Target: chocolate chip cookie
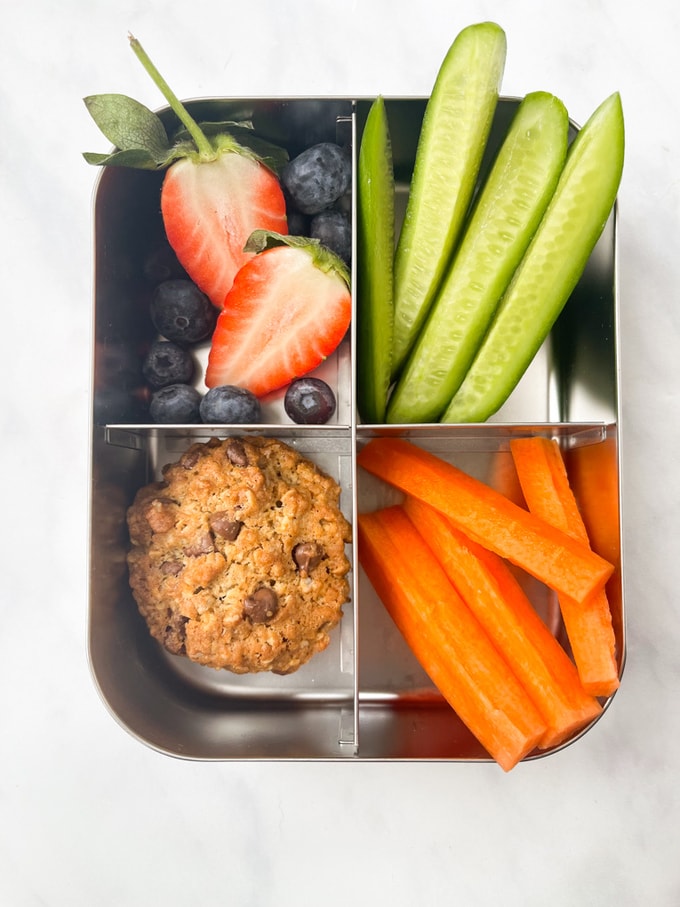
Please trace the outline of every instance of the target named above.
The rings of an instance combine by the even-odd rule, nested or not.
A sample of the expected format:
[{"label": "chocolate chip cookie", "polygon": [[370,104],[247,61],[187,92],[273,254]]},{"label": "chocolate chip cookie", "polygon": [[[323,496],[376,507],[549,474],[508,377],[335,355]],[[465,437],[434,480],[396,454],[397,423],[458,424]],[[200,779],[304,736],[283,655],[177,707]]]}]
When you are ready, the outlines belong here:
[{"label": "chocolate chip cookie", "polygon": [[128,560],[131,590],[153,636],[172,653],[184,655],[200,664],[241,674],[255,672],[291,673],[329,645],[329,632],[338,624],[349,595],[349,565],[344,546],[351,541],[351,529],[339,506],[340,486],[313,463],[279,440],[261,437],[232,438],[193,444],[178,461],[163,468],[163,480],[140,489],[127,513],[131,544]]}]

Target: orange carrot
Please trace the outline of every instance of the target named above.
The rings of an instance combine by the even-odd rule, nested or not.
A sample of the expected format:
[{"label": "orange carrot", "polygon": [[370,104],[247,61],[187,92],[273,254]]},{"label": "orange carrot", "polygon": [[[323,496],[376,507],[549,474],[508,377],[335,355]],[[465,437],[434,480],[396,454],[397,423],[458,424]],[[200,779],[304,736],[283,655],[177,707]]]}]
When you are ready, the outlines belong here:
[{"label": "orange carrot", "polygon": [[609,436],[602,442],[574,447],[565,456],[571,486],[576,497],[591,546],[597,553],[617,566],[620,559],[620,529],[617,453],[615,437]]},{"label": "orange carrot", "polygon": [[[531,511],[581,542],[588,543],[588,534],[571,487],[562,454],[556,440],[538,436],[511,440],[510,446],[527,504]],[[566,594],[558,595],[562,615],[576,665],[585,690],[596,696],[609,696],[619,687],[619,675],[616,660],[616,643],[609,604],[605,590],[601,589],[584,602],[578,602]]]},{"label": "orange carrot", "polygon": [[546,731],[545,722],[524,689],[452,585],[432,552],[400,506],[392,506],[358,516],[358,552],[360,562],[373,587],[418,660],[439,690],[465,724],[503,769],[508,771],[533,750]]},{"label": "orange carrot", "polygon": [[406,493],[425,501],[449,517],[455,526],[475,541],[509,560],[559,592],[581,601],[603,586],[613,571],[613,566],[592,551],[587,544],[578,541],[510,501],[497,491],[447,462],[403,439],[391,437],[381,437],[369,441],[358,454],[358,462],[360,466]]},{"label": "orange carrot", "polygon": [[576,669],[564,650],[540,618],[506,563],[497,555],[478,545],[459,532],[444,515],[415,498],[407,496],[403,506],[407,514],[433,551],[452,583],[527,691],[549,727],[539,746],[545,748],[556,746],[598,717],[602,710],[597,700],[584,691]]},{"label": "orange carrot", "polygon": [[526,509],[526,505],[512,457],[508,451],[497,451],[493,458],[490,469],[490,474],[486,480],[488,484],[514,503]]},{"label": "orange carrot", "polygon": [[571,485],[593,550],[614,564],[615,570],[606,587],[616,642],[620,671],[623,659],[625,630],[623,619],[624,605],[621,566],[620,511],[618,473],[618,449],[615,435],[609,434],[602,442],[574,447],[566,452],[565,460]]}]

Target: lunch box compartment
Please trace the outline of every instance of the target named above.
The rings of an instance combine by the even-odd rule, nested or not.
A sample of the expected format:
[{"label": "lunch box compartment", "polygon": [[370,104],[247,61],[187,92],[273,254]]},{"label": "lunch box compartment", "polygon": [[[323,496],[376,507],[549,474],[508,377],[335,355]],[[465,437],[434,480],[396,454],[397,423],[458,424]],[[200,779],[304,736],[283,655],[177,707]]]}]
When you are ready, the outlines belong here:
[{"label": "lunch box compartment", "polygon": [[[148,396],[140,370],[144,352],[155,336],[147,308],[154,285],[168,275],[166,257],[150,254],[165,245],[158,203],[162,174],[109,168],[99,174],[94,199],[95,258],[91,478],[89,653],[94,682],[113,717],[136,739],[166,755],[199,760],[266,759],[492,761],[432,684],[401,637],[359,566],[356,541],[349,546],[351,599],[327,649],[291,675],[236,675],[203,667],[166,652],[150,635],[128,587],[126,511],[140,487],[159,478],[163,464],[176,460],[192,442],[248,433],[276,437],[298,449],[340,482],[342,510],[355,527],[357,513],[400,499],[398,495],[356,466],[356,454],[371,438],[387,434],[408,439],[507,493],[512,479],[510,439],[537,434],[558,439],[570,471],[590,445],[607,445],[619,488],[619,434],[617,364],[616,208],[577,287],[541,351],[503,409],[483,425],[364,425],[355,412],[354,355],[356,318],[342,345],[317,371],[337,392],[338,410],[326,426],[297,426],[285,415],[282,392],[265,400],[261,426],[162,426],[149,423]],[[292,157],[314,141],[336,141],[357,152],[371,99],[272,99],[198,100],[186,104],[198,120],[224,121],[247,118],[258,136],[284,144]],[[392,138],[399,219],[404,213],[425,99],[387,99],[386,103]],[[542,617],[568,650],[556,596],[531,578],[517,574]],[[625,626],[620,559],[608,590],[616,635],[620,673],[625,659]],[[484,167],[489,165],[519,101],[504,97],[499,103]],[[208,343],[194,350],[200,383],[207,359]],[[354,191],[341,202],[355,222]],[[353,287],[356,270],[356,238],[353,244]],[[592,725],[557,748],[570,744],[589,730]],[[173,114],[161,112],[169,129]],[[620,539],[620,514],[613,532]]]}]

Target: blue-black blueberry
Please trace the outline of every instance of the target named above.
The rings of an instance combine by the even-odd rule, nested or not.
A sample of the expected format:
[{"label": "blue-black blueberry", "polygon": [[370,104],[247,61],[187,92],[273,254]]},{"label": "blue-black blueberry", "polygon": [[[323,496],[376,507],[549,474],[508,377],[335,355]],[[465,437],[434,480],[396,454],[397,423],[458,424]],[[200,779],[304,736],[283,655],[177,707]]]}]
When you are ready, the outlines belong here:
[{"label": "blue-black blueberry", "polygon": [[152,395],[149,409],[151,420],[156,423],[165,424],[192,424],[200,422],[200,411],[201,395],[193,386],[186,384],[172,384],[159,389]]},{"label": "blue-black blueberry", "polygon": [[194,373],[194,361],[187,349],[171,341],[157,340],[152,343],[144,360],[142,368],[144,378],[150,386],[157,389],[171,384],[190,383]]},{"label": "blue-black blueberry", "polygon": [[197,343],[212,335],[216,322],[217,311],[208,298],[192,281],[183,279],[169,279],[158,284],[153,293],[150,306],[151,319],[157,331],[166,339],[186,345]]},{"label": "blue-black blueberry", "polygon": [[281,174],[281,181],[288,196],[298,210],[306,214],[315,214],[331,206],[349,189],[351,181],[351,160],[347,151],[338,145],[330,142],[323,142],[312,146],[291,160],[284,168]]},{"label": "blue-black blueberry", "polygon": [[341,211],[333,209],[318,213],[311,219],[310,228],[310,236],[318,240],[342,259],[348,265],[351,259],[352,235],[350,219]]},{"label": "blue-black blueberry", "polygon": [[261,422],[261,408],[259,400],[252,392],[245,388],[232,385],[221,385],[208,390],[200,402],[200,415],[202,422],[216,424],[233,424],[256,423]]},{"label": "blue-black blueberry", "polygon": [[313,377],[302,377],[292,381],[286,391],[284,398],[284,408],[289,417],[298,424],[325,424],[332,416],[336,409],[336,398],[330,386],[321,379]]}]

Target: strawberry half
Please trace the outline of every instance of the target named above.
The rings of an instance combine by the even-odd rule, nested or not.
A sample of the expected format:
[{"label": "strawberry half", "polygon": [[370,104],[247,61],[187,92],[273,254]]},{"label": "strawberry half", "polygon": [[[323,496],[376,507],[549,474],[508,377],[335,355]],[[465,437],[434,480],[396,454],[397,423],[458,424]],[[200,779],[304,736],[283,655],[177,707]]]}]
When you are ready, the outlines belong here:
[{"label": "strawberry half", "polygon": [[205,381],[208,388],[228,384],[247,388],[259,397],[284,386],[314,369],[337,348],[348,330],[351,316],[351,297],[347,268],[339,258],[315,240],[257,230],[249,240],[247,250],[258,253],[240,269],[226,298],[213,335]]},{"label": "strawberry half", "polygon": [[167,238],[187,273],[217,307],[221,307],[237,272],[253,254],[244,252],[244,246],[253,231],[260,228],[286,234],[287,230],[285,199],[277,178],[263,163],[244,153],[242,148],[234,141],[234,150],[222,150],[216,160],[196,163],[188,157],[173,164],[164,178],[161,196],[161,209]]},{"label": "strawberry half", "polygon": [[112,94],[92,96],[84,99],[89,111],[104,134],[116,147],[111,154],[84,154],[89,163],[106,166],[121,166],[159,170],[167,168],[161,192],[161,211],[167,237],[185,271],[217,307],[221,306],[237,271],[253,255],[243,251],[249,236],[259,228],[287,234],[286,203],[276,172],[287,160],[286,150],[259,139],[245,123],[218,123],[198,124],[172,92],[137,40],[130,35],[131,47],[161,91],[184,128],[170,143],[162,120],[142,104],[123,95]]}]

